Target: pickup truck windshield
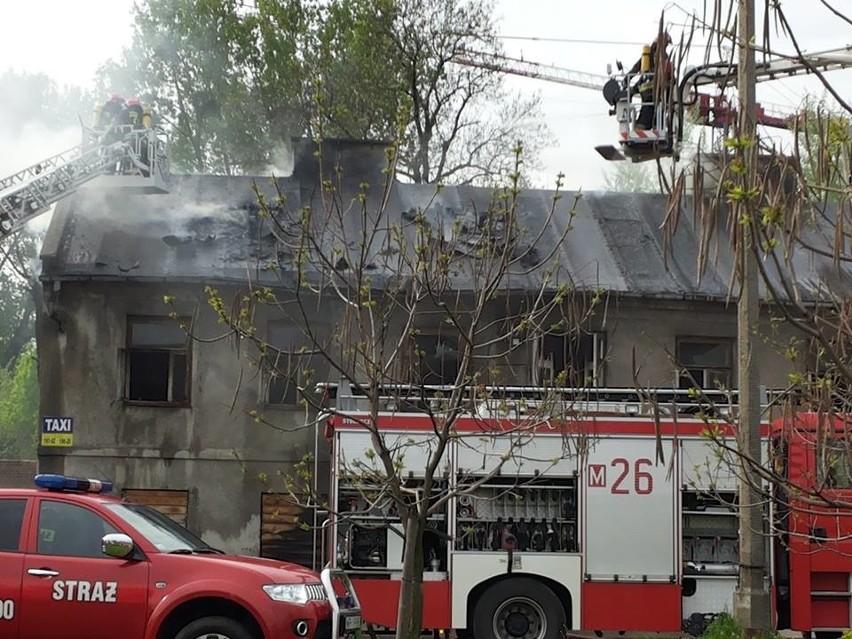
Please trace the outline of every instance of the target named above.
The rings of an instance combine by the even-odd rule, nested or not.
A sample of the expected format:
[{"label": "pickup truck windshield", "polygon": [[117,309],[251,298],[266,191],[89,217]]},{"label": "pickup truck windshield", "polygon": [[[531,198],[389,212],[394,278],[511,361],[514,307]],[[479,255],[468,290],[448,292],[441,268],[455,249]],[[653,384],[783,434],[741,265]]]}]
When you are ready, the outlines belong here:
[{"label": "pickup truck windshield", "polygon": [[150,507],[136,504],[108,504],[107,508],[141,534],[161,552],[170,553],[217,553],[221,552],[208,545],[189,531],[158,511]]}]

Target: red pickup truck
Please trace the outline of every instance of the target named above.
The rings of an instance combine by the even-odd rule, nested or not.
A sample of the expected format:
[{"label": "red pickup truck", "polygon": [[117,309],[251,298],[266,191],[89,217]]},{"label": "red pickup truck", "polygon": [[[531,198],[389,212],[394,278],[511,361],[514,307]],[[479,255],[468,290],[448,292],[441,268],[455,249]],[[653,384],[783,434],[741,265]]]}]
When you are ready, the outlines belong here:
[{"label": "red pickup truck", "polygon": [[35,489],[0,489],[0,636],[4,639],[281,639],[352,639],[361,632],[360,605],[346,575],[325,570],[322,575],[297,565],[256,558],[227,555],[211,547],[167,517],[149,507],[127,503],[104,494],[111,489],[109,482],[52,475],[37,475]]}]

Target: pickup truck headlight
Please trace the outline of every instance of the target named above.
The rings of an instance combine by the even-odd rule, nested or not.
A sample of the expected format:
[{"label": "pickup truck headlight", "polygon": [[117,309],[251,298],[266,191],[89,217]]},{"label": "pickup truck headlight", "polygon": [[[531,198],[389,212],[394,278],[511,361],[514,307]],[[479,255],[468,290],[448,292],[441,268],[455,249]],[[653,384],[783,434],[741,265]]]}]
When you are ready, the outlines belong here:
[{"label": "pickup truck headlight", "polygon": [[306,604],[309,600],[309,594],[306,584],[272,584],[270,585],[264,585],[263,589],[272,600],[300,604]]}]

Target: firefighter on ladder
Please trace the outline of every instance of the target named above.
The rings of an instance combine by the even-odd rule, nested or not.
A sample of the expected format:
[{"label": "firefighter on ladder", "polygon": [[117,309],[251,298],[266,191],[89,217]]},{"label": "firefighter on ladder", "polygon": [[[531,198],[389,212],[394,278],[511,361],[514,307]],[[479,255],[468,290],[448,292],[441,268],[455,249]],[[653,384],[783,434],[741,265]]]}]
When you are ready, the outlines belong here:
[{"label": "firefighter on ladder", "polygon": [[669,98],[672,73],[671,63],[666,48],[671,42],[671,36],[666,32],[661,32],[651,45],[644,46],[641,57],[628,72],[628,79],[638,76],[638,80],[632,89],[641,95],[641,104],[640,113],[635,123],[634,129],[638,131],[654,129],[657,106]]}]

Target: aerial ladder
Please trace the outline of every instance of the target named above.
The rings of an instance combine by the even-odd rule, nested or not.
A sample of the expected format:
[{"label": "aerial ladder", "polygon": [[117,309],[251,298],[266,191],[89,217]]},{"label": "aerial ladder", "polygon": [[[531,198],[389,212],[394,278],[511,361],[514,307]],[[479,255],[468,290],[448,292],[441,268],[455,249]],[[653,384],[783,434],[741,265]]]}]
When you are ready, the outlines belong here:
[{"label": "aerial ladder", "polygon": [[31,220],[48,210],[52,205],[85,185],[107,189],[122,189],[127,192],[146,193],[167,193],[170,176],[168,154],[168,137],[162,128],[154,124],[149,114],[135,124],[110,122],[102,126],[83,127],[82,141],[78,145],[0,180],[0,238],[16,233]]},{"label": "aerial ladder", "polygon": [[[665,157],[679,158],[684,128],[684,110],[694,106],[695,121],[701,125],[726,128],[736,121],[736,108],[720,91],[737,83],[737,64],[725,62],[711,63],[688,68],[677,82],[655,102],[653,125],[647,129],[636,129],[637,120],[643,104],[641,94],[634,87],[646,73],[630,74],[618,61],[616,74],[609,67],[606,75],[597,75],[483,51],[468,51],[454,60],[463,65],[601,91],[619,125],[618,145],[600,145],[595,147],[599,154],[607,160],[629,160],[638,162]],[[812,53],[805,53],[801,58],[776,56],[756,64],[756,81],[764,81],[852,67],[852,44],[843,47]],[[757,124],[780,128],[791,128],[791,117],[768,111],[758,103],[756,117]],[[720,92],[717,96],[699,92],[700,87],[716,86]]]}]

